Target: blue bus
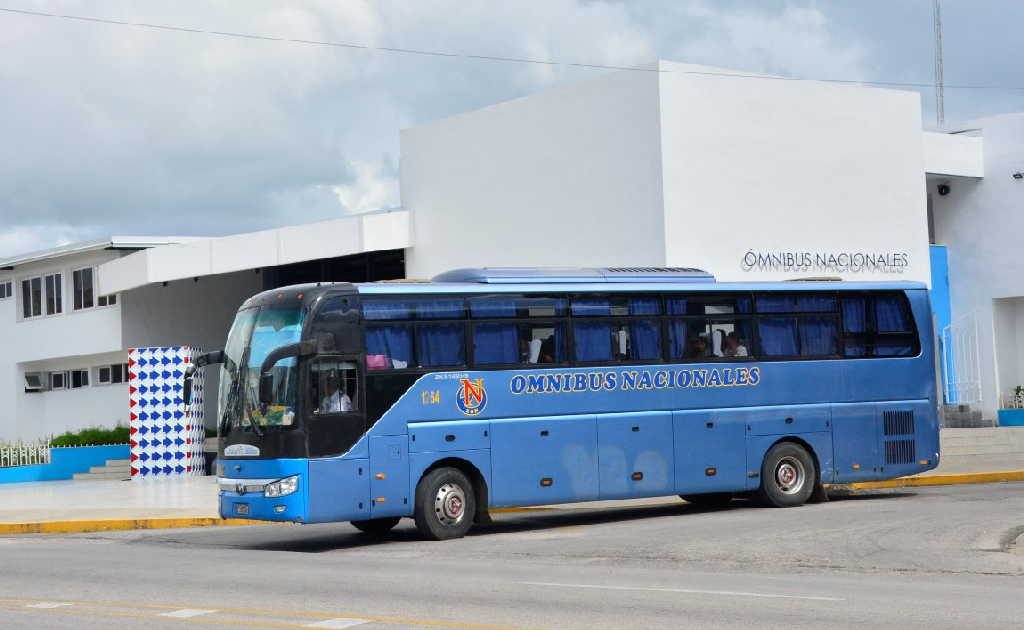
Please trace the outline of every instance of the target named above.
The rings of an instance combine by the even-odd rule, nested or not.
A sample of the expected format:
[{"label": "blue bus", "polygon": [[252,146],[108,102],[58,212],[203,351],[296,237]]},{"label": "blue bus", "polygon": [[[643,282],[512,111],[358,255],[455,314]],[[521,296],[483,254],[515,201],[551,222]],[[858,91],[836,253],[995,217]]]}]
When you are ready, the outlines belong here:
[{"label": "blue bus", "polygon": [[240,307],[223,350],[198,357],[197,366],[222,363],[219,394],[219,496],[221,516],[303,523],[348,521],[364,532],[382,534],[409,516],[426,539],[458,538],[487,517],[489,508],[676,495],[697,504],[722,504],[738,496],[753,496],[771,506],[792,507],[823,496],[822,485],[894,478],[935,468],[939,461],[936,375],[931,314],[925,286],[914,283],[864,283],[825,281],[720,283],[701,270],[679,268],[539,269],[500,268],[451,270],[427,282],[342,283],[292,286],[255,295]]}]

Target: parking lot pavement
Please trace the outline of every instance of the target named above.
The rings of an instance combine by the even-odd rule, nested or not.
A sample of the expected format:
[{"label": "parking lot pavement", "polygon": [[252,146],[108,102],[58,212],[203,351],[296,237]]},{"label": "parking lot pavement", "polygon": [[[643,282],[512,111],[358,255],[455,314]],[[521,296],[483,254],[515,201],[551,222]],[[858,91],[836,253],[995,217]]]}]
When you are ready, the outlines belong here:
[{"label": "parking lot pavement", "polygon": [[262,627],[460,627],[804,627],[1001,628],[1017,626],[1024,615],[1024,557],[1014,546],[1024,527],[1024,482],[872,492],[822,504],[783,510],[753,507],[740,502],[725,510],[700,510],[682,502],[603,509],[529,511],[498,514],[494,523],[459,541],[421,542],[408,521],[383,540],[368,539],[346,524],[120,532],[58,536],[0,536],[0,618],[5,628],[62,626],[86,628],[144,624],[153,628],[211,625]]}]

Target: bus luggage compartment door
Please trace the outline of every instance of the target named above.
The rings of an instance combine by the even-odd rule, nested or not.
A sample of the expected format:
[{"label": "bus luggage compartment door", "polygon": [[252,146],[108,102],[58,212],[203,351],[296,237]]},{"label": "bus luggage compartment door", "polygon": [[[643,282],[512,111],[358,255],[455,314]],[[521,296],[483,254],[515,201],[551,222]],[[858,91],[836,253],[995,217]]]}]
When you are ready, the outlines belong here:
[{"label": "bus luggage compartment door", "polygon": [[391,516],[405,516],[412,513],[412,500],[410,496],[408,445],[408,436],[370,436],[370,490],[371,518]]},{"label": "bus luggage compartment door", "polygon": [[746,483],[746,425],[743,419],[718,411],[673,411],[675,463],[675,488],[677,493],[696,493],[743,490]]},{"label": "bus luggage compartment door", "polygon": [[594,416],[551,416],[491,421],[492,482],[491,506],[515,506],[591,500],[598,498],[598,469],[596,421]]},{"label": "bus luggage compartment door", "polygon": [[613,499],[648,496],[661,496],[673,493],[674,481],[672,438],[672,416],[670,412],[635,412],[601,415],[597,417],[599,456],[599,494],[601,499]]}]

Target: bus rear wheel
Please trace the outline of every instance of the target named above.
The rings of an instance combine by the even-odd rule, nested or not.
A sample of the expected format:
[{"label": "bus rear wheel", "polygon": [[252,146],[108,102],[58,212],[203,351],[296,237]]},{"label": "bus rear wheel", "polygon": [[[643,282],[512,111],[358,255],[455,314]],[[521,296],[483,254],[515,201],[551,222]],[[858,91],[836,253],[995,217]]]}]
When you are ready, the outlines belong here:
[{"label": "bus rear wheel", "polygon": [[811,496],[817,482],[817,473],[813,458],[802,446],[789,442],[781,442],[772,447],[765,456],[761,468],[761,483],[757,494],[762,503],[775,507],[792,507],[804,504]]},{"label": "bus rear wheel", "polygon": [[417,485],[414,517],[417,528],[423,537],[432,540],[446,540],[464,536],[472,526],[476,512],[476,499],[471,482],[463,472],[455,468],[443,467],[432,471],[425,475]]},{"label": "bus rear wheel", "polygon": [[382,536],[388,532],[397,525],[400,520],[400,517],[387,517],[385,518],[379,518],[363,520],[356,520],[350,522],[355,528],[364,533],[375,536]]}]

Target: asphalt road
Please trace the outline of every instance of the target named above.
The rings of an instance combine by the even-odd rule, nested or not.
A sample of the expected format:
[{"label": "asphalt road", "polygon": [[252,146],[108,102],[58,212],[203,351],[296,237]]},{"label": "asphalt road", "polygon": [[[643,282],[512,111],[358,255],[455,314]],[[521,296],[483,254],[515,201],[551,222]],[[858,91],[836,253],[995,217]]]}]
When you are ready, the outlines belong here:
[{"label": "asphalt road", "polygon": [[274,628],[409,627],[542,628],[757,627],[802,628],[1019,628],[1024,618],[1024,537],[1024,483],[885,491],[787,510],[754,507],[741,502],[725,510],[699,510],[680,501],[645,507],[530,511],[496,515],[496,523],[458,541],[422,542],[406,521],[383,541],[371,541],[347,525],[247,527],[0,538],[0,628],[148,628],[259,627]]}]

